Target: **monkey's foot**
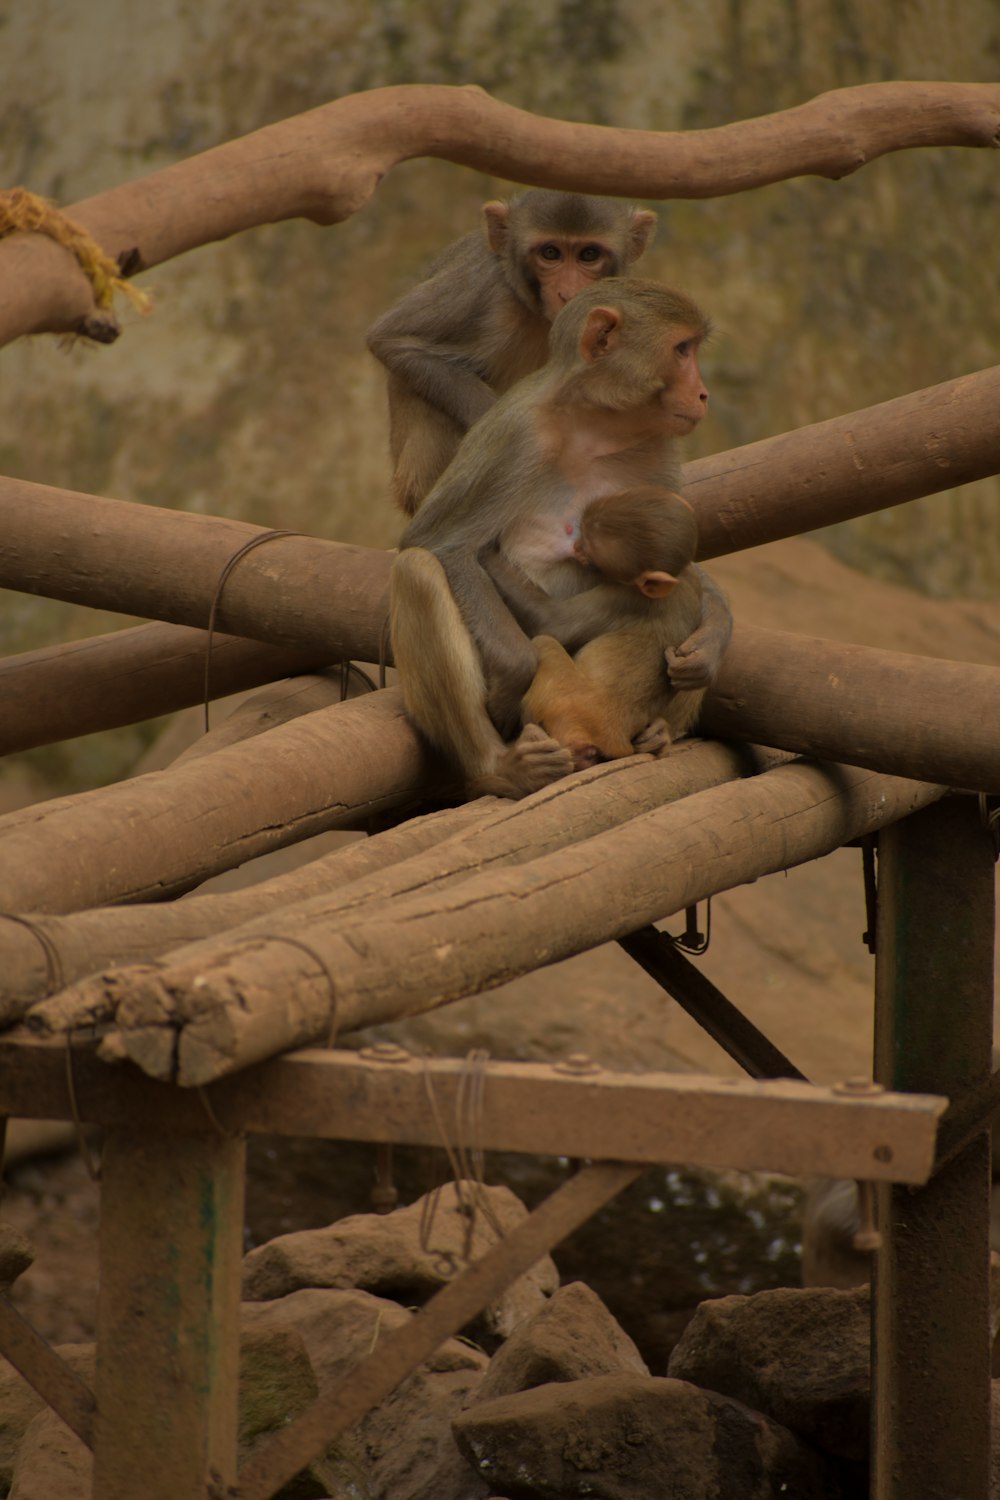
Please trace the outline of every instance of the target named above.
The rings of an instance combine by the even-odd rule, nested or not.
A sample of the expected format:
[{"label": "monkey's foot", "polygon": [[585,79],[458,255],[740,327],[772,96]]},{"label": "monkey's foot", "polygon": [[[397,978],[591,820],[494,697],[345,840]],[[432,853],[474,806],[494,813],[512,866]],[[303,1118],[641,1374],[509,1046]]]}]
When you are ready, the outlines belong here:
[{"label": "monkey's foot", "polygon": [[605,756],[596,744],[577,741],[571,741],[567,747],[572,759],[573,770],[577,771],[588,769],[602,760],[615,757]]},{"label": "monkey's foot", "polygon": [[520,798],[572,773],[574,766],[570,751],[546,734],[538,725],[528,724],[523,729],[518,739],[503,749],[491,773],[475,780],[468,788],[471,796],[490,794],[515,798]]},{"label": "monkey's foot", "polygon": [[634,738],[633,745],[635,753],[647,753],[659,758],[669,752],[672,741],[671,732],[666,720],[659,718],[653,721]]}]

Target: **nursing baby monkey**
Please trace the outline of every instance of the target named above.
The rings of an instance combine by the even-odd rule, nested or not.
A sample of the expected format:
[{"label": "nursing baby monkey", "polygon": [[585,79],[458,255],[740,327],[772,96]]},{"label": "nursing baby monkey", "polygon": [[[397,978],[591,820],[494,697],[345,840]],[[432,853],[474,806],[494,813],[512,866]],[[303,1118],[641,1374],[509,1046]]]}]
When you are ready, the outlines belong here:
[{"label": "nursing baby monkey", "polygon": [[485,564],[520,623],[532,635],[539,666],[524,698],[522,712],[525,722],[535,723],[572,754],[574,769],[641,751],[658,754],[695,725],[705,689],[679,690],[672,687],[665,668],[665,652],[682,644],[699,626],[702,612],[702,577],[693,565],[697,547],[697,526],[691,506],[676,493],[650,485],[601,497],[588,504],[581,517],[578,537],[571,538],[571,554],[583,565],[597,570],[603,581],[568,599],[553,599],[531,583],[501,552]]},{"label": "nursing baby monkey", "polygon": [[[520,797],[569,773],[577,762],[612,752],[605,745],[661,749],[668,731],[656,724],[671,686],[697,690],[713,679],[729,637],[732,617],[718,588],[692,564],[688,583],[674,585],[676,625],[669,627],[681,649],[650,648],[648,624],[641,649],[617,667],[616,695],[623,706],[615,737],[572,734],[572,748],[523,716],[523,702],[539,670],[539,650],[526,632],[565,636],[574,646],[633,625],[636,605],[648,603],[634,582],[597,582],[566,542],[578,535],[584,510],[597,499],[648,486],[675,491],[678,478],[675,439],[692,431],[706,411],[708,396],[698,369],[698,350],[708,331],[707,319],[686,296],[649,280],[611,278],[576,294],[552,323],[549,362],[503,395],[478,422],[407,528],[393,567],[391,598],[393,647],[407,709],[414,722],[462,770],[468,793]],[[572,629],[541,621],[538,592],[575,610]],[[540,695],[553,680],[554,653],[545,645]],[[650,706],[650,662],[660,678],[665,698]],[[642,559],[642,571],[658,572],[655,558]],[[552,691],[544,711],[552,721]]]}]

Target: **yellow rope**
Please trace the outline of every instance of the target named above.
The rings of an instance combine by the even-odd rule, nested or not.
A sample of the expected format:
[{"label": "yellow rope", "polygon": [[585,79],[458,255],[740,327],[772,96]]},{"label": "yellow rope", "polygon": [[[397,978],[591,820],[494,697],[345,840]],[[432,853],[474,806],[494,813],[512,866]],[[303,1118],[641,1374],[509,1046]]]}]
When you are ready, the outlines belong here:
[{"label": "yellow rope", "polygon": [[135,287],[119,274],[119,266],[101,248],[87,231],[68,217],[51,202],[22,187],[0,191],[0,239],[17,231],[44,233],[71,252],[90,281],[97,307],[104,310],[111,306],[115,291],[120,291],[143,313],[148,312],[151,302],[149,295]]}]

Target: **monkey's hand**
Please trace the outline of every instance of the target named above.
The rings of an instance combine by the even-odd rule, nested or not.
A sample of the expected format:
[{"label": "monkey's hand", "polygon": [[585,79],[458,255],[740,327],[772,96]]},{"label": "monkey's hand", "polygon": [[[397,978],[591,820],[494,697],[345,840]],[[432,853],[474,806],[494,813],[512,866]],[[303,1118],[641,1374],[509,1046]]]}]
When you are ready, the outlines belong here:
[{"label": "monkey's hand", "polygon": [[664,655],[671,683],[677,690],[695,690],[709,687],[715,680],[732,633],[732,616],[725,596],[711,577],[699,568],[703,591],[701,621],[693,633],[678,647],[665,649]]},{"label": "monkey's hand", "polygon": [[646,753],[656,757],[662,756],[669,750],[672,740],[669,727],[665,719],[659,718],[653,721],[634,738],[632,742],[635,753]]},{"label": "monkey's hand", "polygon": [[715,648],[711,634],[706,628],[700,628],[678,648],[669,647],[665,649],[664,655],[671,684],[677,690],[696,690],[709,687],[717,675],[723,652]]}]

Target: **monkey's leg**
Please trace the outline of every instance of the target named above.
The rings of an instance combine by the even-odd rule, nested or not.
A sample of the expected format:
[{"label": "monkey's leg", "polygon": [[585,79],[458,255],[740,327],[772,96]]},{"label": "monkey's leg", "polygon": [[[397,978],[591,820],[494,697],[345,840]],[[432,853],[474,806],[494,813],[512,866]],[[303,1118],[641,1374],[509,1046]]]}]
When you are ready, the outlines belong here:
[{"label": "monkey's leg", "polygon": [[398,379],[390,374],[389,385],[390,450],[394,465],[392,485],[395,500],[406,515],[412,516],[452,459],[464,435],[464,431],[452,416],[430,405]]},{"label": "monkey's leg", "polygon": [[[538,669],[525,697],[523,707],[525,719],[536,722],[571,752],[575,769],[582,769],[602,759],[615,759],[632,753],[631,743],[620,731],[612,701],[553,637],[537,636],[532,640],[539,657]],[[597,641],[584,650],[592,653]]]},{"label": "monkey's leg", "polygon": [[469,796],[490,794],[518,798],[570,773],[573,768],[571,756],[562,746],[531,724],[513,744],[505,745],[486,712],[486,686],[479,656],[465,626],[441,565],[432,552],[410,547],[396,556],[391,573],[391,625],[394,657],[407,712],[417,727],[463,771]]}]

